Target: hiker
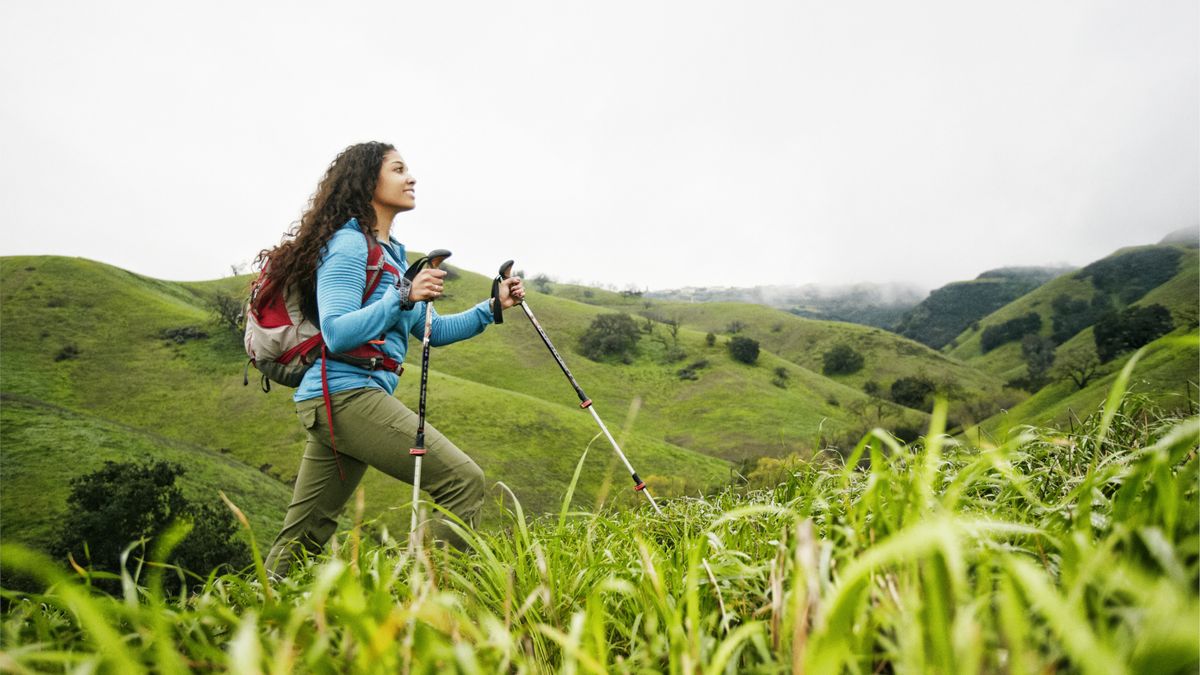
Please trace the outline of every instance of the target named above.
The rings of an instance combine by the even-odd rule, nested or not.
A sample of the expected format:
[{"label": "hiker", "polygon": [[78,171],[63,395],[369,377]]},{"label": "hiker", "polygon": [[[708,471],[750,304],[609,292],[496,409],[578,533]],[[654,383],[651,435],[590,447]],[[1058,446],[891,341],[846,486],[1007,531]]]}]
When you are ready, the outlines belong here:
[{"label": "hiker", "polygon": [[[421,339],[425,329],[425,304],[443,295],[446,270],[426,268],[408,280],[405,249],[391,231],[395,215],[415,208],[415,181],[401,155],[389,144],[370,142],[349,146],[331,163],[300,221],[278,248],[260,253],[258,260],[279,287],[293,289],[310,321],[317,319],[324,342],[318,353],[324,355],[305,371],[293,398],[307,441],[283,527],[273,544],[265,565],[276,574],[286,574],[297,543],[312,552],[319,551],[335,531],[338,515],[370,465],[410,485],[414,480],[414,458],[410,454],[416,435],[418,416],[393,395],[407,348],[408,334]],[[481,467],[434,428],[426,424],[422,486],[436,502],[473,527],[477,524],[485,493]],[[504,279],[496,295],[463,312],[446,316],[433,315],[430,344],[444,345],[479,335],[493,319],[496,297],[505,310],[525,296],[520,278]],[[380,281],[368,297],[368,258],[379,256],[374,247],[382,248]],[[460,548],[463,542],[448,530],[444,536],[450,544]],[[368,359],[345,355],[376,352],[386,358]],[[326,400],[333,411],[333,426],[329,425]]]}]

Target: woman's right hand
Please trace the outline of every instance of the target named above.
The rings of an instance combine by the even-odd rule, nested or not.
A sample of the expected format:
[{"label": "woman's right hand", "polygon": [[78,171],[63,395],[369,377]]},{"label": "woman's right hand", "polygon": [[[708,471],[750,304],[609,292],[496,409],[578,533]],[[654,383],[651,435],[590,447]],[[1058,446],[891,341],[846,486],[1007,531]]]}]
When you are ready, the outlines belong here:
[{"label": "woman's right hand", "polygon": [[444,286],[444,279],[447,273],[444,269],[426,268],[419,272],[412,281],[408,301],[413,302],[435,300],[443,294]]}]

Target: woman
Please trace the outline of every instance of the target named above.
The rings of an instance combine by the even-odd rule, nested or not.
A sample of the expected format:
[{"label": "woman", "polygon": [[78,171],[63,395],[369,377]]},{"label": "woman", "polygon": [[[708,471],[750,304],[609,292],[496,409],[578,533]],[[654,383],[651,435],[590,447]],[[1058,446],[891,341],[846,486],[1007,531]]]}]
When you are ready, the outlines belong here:
[{"label": "woman", "polygon": [[[393,146],[372,141],[347,147],[330,165],[292,237],[274,250],[260,254],[259,263],[268,263],[275,281],[315,301],[315,309],[328,353],[347,352],[371,341],[395,362],[404,362],[408,334],[423,338],[425,303],[442,296],[446,271],[426,267],[410,281],[403,278],[407,265],[404,246],[391,236],[394,216],[415,207],[415,180]],[[296,545],[318,552],[335,531],[337,517],[369,465],[411,485],[415,460],[407,451],[415,441],[418,416],[392,395],[400,375],[388,370],[369,370],[331,358],[310,367],[294,396],[299,417],[308,437],[285,522],[268,555],[266,566],[278,574],[286,574]],[[470,525],[475,525],[484,499],[483,471],[469,457],[427,423],[421,486],[441,505]],[[461,313],[442,317],[434,312],[430,339],[432,345],[445,345],[477,335],[493,320],[490,298]],[[364,302],[368,246],[376,240],[383,249],[385,266],[381,282]],[[521,279],[511,278],[500,287],[501,308],[509,308],[525,296]],[[334,434],[331,438],[322,383],[323,368],[333,411]]]}]

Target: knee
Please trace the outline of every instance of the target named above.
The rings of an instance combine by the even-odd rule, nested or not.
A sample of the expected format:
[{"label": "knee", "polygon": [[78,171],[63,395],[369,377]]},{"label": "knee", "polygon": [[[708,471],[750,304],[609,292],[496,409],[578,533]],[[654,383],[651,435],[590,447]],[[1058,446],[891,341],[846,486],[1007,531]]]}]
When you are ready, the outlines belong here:
[{"label": "knee", "polygon": [[483,470],[472,461],[463,464],[455,469],[449,478],[436,486],[430,486],[431,494],[435,499],[460,515],[477,510],[482,503],[485,489],[485,482]]},{"label": "knee", "polygon": [[470,495],[473,500],[482,501],[485,488],[485,477],[481,468],[475,462],[470,462],[463,470],[460,475],[463,485],[463,489],[466,494]]}]

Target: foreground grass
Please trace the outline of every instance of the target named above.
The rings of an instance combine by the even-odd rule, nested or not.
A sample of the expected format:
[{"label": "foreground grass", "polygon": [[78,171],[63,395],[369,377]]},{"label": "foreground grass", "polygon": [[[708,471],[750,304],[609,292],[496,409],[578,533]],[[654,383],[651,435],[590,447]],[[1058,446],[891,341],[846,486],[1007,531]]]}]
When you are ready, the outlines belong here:
[{"label": "foreground grass", "polygon": [[[70,575],[35,553],[8,545],[0,550],[3,567],[40,577],[49,587],[38,595],[5,592],[0,668],[17,672],[54,670],[296,672],[658,672],[1159,673],[1194,672],[1200,664],[1198,445],[1200,418],[1159,417],[1122,393],[1128,367],[1108,403],[1073,433],[1028,429],[998,447],[962,447],[943,435],[944,407],[938,406],[925,441],[906,448],[881,430],[868,435],[847,460],[821,457],[789,468],[774,487],[666,502],[660,517],[647,508],[570,512],[529,523],[514,500],[508,530],[468,533],[473,550],[463,554],[434,548],[416,556],[384,531],[367,537],[360,526],[338,535],[330,553],[303,562],[283,581],[270,581],[260,566],[243,574],[212,575],[185,597],[163,597],[160,575],[177,571],[131,560],[121,596],[112,597],[91,589],[84,569]],[[161,559],[168,542],[146,556]]]}]

